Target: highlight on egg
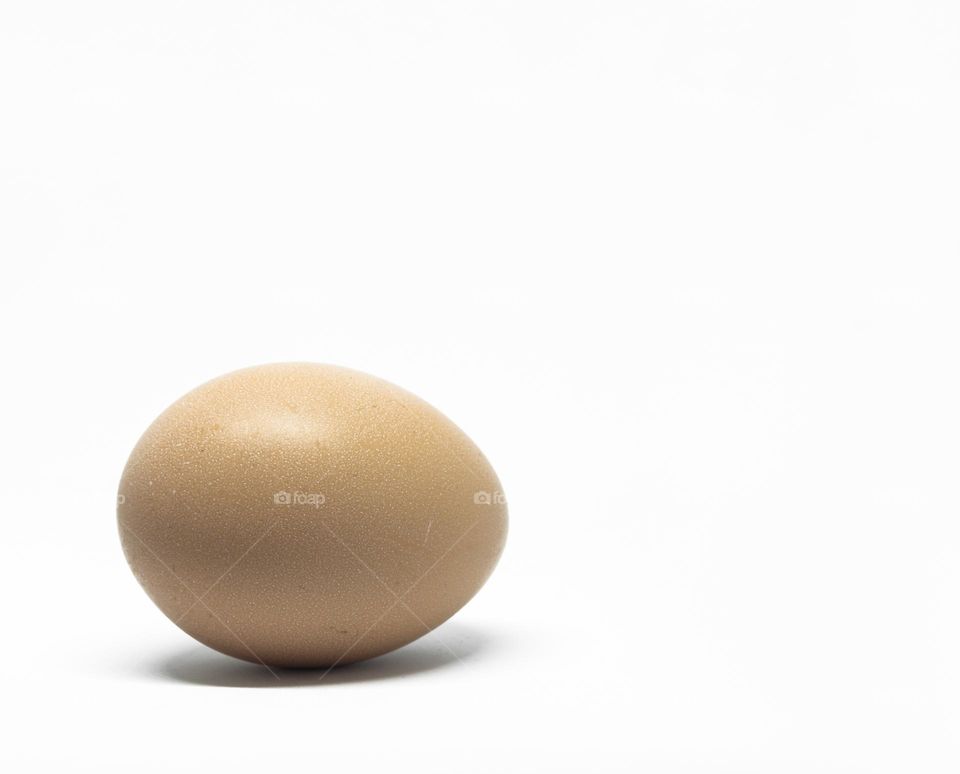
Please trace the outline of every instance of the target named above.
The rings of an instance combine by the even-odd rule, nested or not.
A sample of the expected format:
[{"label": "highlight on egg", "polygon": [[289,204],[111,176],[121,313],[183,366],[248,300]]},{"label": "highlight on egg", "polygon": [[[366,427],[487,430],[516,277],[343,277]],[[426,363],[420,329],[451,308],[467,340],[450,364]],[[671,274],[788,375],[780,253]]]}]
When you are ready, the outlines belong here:
[{"label": "highlight on egg", "polygon": [[507,507],[500,482],[485,456],[453,422],[420,398],[388,382],[360,372],[328,365],[296,363],[259,366],[230,373],[204,384],[176,401],[151,424],[132,451],[122,475],[118,496],[118,524],[123,550],[134,575],[162,612],[195,639],[223,653],[262,665],[286,667],[330,667],[382,655],[421,637],[453,615],[476,594],[492,572],[502,552],[507,534]]}]

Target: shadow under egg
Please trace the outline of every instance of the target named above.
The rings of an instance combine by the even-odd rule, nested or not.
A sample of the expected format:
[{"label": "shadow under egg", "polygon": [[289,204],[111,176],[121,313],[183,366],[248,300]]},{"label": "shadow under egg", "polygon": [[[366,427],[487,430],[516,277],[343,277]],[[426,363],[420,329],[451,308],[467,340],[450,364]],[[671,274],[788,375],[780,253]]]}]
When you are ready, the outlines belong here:
[{"label": "shadow under egg", "polygon": [[375,658],[332,668],[308,669],[270,668],[236,659],[196,643],[143,666],[151,677],[166,681],[221,687],[244,688],[275,688],[341,684],[400,678],[460,665],[491,650],[495,640],[485,633],[459,623],[450,622],[404,647]]}]

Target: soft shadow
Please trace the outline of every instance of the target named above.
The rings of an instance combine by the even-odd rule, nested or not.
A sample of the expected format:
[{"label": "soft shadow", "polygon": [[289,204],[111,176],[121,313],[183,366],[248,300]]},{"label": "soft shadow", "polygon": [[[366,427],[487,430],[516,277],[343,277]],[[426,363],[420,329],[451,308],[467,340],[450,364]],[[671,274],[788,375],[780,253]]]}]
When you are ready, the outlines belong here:
[{"label": "soft shadow", "polygon": [[450,622],[397,651],[369,660],[337,667],[331,670],[287,669],[271,668],[272,672],[262,666],[238,660],[196,643],[151,664],[145,665],[150,676],[163,680],[221,687],[268,688],[330,685],[400,678],[463,664],[490,650],[494,642],[487,634],[458,623]]}]

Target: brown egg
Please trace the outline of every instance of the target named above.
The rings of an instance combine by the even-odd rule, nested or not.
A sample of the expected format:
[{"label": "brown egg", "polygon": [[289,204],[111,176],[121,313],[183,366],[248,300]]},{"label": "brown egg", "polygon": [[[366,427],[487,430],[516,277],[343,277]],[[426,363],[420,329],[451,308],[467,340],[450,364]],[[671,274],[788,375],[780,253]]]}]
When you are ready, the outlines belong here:
[{"label": "brown egg", "polygon": [[118,520],[123,548],[133,572],[150,597],[171,620],[202,643],[237,658],[275,666],[326,667],[378,656],[415,640],[454,614],[479,590],[492,571],[504,547],[508,514],[497,476],[481,452],[457,426],[421,399],[383,380],[349,369],[315,364],[275,364],[233,372],[202,385],[173,404],[149,427],[129,457],[119,488]]}]

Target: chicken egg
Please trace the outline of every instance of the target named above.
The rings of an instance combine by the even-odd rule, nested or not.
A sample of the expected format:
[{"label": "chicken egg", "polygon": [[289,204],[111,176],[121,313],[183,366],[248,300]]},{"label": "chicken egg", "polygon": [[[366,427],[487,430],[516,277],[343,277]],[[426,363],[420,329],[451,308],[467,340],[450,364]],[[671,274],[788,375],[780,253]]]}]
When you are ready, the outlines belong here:
[{"label": "chicken egg", "polygon": [[223,653],[259,664],[286,667],[329,667],[378,656],[413,641],[445,621],[474,596],[493,571],[505,543],[508,513],[498,478],[482,453],[457,426],[425,401],[381,379],[342,367],[296,363],[253,367],[224,375],[193,390],[165,410],[144,433],[129,457],[119,485],[118,522],[122,547],[134,575],[160,610],[193,638]]}]

